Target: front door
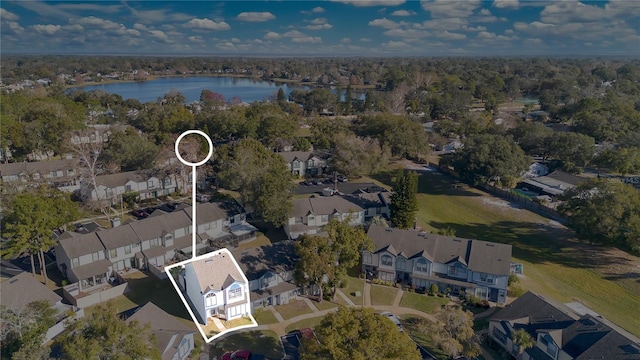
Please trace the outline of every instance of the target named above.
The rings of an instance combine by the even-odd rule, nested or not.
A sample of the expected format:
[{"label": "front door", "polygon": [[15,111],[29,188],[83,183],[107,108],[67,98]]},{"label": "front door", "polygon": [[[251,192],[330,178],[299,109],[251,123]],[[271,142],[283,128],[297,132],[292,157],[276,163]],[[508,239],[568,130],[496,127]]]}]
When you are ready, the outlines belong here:
[{"label": "front door", "polygon": [[275,295],[275,301],[276,305],[280,305],[280,295],[278,294],[279,295]]}]

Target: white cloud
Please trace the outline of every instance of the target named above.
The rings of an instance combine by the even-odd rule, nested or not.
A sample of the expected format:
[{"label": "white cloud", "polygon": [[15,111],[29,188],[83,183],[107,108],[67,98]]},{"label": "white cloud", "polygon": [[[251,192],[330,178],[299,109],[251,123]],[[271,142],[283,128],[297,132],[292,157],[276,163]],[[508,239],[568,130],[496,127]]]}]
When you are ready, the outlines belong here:
[{"label": "white cloud", "polygon": [[96,13],[106,13],[113,14],[118,12],[124,7],[121,5],[106,5],[91,3],[87,3],[83,4],[78,2],[73,3],[59,4],[54,5],[56,8],[66,10],[79,11],[88,11]]},{"label": "white cloud", "polygon": [[351,39],[349,38],[344,38],[339,41],[342,43],[350,43],[351,41]]},{"label": "white cloud", "polygon": [[390,14],[392,16],[403,16],[401,17],[411,16],[417,14],[413,11],[401,10],[397,10]]},{"label": "white cloud", "polygon": [[326,10],[325,9],[319,6],[312,9],[313,14],[314,13],[322,13]]},{"label": "white cloud", "polygon": [[305,37],[308,36],[297,30],[292,30],[283,34],[284,37],[292,38],[296,38]]},{"label": "white cloud", "polygon": [[479,26],[473,27],[465,25],[464,26],[463,24],[462,29],[466,31],[475,32],[485,31],[488,29],[484,26]]},{"label": "white cloud", "polygon": [[204,42],[203,38],[200,36],[189,36],[188,39],[193,42]]},{"label": "white cloud", "polygon": [[238,21],[249,22],[262,22],[276,19],[276,18],[272,13],[268,12],[241,12],[237,17]]},{"label": "white cloud", "polygon": [[414,29],[392,29],[384,32],[384,34],[388,36],[392,36],[401,37],[407,39],[413,39],[422,38],[428,36],[428,32]]},{"label": "white cloud", "polygon": [[236,46],[232,43],[228,41],[224,42],[221,42],[216,44],[216,47],[224,51],[235,51],[237,50]]},{"label": "white cloud", "polygon": [[372,39],[368,38],[361,38],[360,41],[363,42],[372,42]]},{"label": "white cloud", "polygon": [[381,19],[377,19],[370,21],[369,21],[368,25],[370,26],[381,27],[387,29],[392,29],[401,27],[402,26],[407,24],[403,22],[398,23],[391,20],[385,19],[387,18],[383,18]]},{"label": "white cloud", "polygon": [[133,26],[133,28],[139,30],[146,31],[150,30],[146,25],[138,23],[135,23]]},{"label": "white cloud", "polygon": [[84,27],[82,25],[78,24],[73,24],[75,25],[68,25],[62,26],[62,29],[66,31],[76,32],[79,33],[84,31]]},{"label": "white cloud", "polygon": [[494,0],[493,3],[493,7],[498,8],[509,8],[518,9],[519,7],[519,1],[517,0]]},{"label": "white cloud", "polygon": [[19,23],[11,21],[8,22],[3,22],[3,31],[5,31],[4,28],[5,23],[10,33],[17,34],[23,33],[24,29]]},{"label": "white cloud", "polygon": [[127,29],[126,32],[128,35],[139,36],[141,35],[140,31],[139,31],[135,29]]},{"label": "white cloud", "polygon": [[169,42],[169,39],[167,35],[163,31],[159,30],[150,30],[149,32],[152,36],[154,38],[163,42]]},{"label": "white cloud", "polygon": [[470,16],[477,8],[481,6],[481,0],[421,0],[421,5],[424,10],[431,13],[432,18],[462,18]]},{"label": "white cloud", "polygon": [[526,45],[539,45],[543,43],[543,42],[541,39],[537,38],[529,38],[531,39],[526,39],[522,42]]},{"label": "white cloud", "polygon": [[305,29],[314,30],[331,29],[333,26],[331,24],[327,23],[327,19],[325,18],[315,18],[315,19],[308,21],[312,24],[304,27]]},{"label": "white cloud", "polygon": [[96,27],[100,28],[104,30],[117,31],[123,30],[124,25],[108,20],[92,16],[85,17],[76,19],[69,19],[69,23],[74,24],[78,24],[82,25],[86,27]]},{"label": "white cloud", "polygon": [[235,44],[240,43],[241,41],[240,39],[233,37],[232,39],[231,37],[231,42]]},{"label": "white cloud", "polygon": [[481,15],[490,16],[491,14],[490,10],[486,9],[481,9],[479,13]]},{"label": "white cloud", "polygon": [[291,39],[292,42],[297,43],[321,43],[322,41],[321,37],[315,37],[307,36],[305,37],[295,37]]},{"label": "white cloud", "polygon": [[223,21],[219,22],[216,22],[207,18],[199,19],[201,18],[193,18],[188,22],[182,25],[185,27],[194,29],[209,30],[226,30],[230,29],[230,25]]},{"label": "white cloud", "polygon": [[467,35],[458,33],[454,33],[447,31],[442,31],[444,32],[436,33],[435,35],[436,37],[448,40],[461,40],[466,39]]},{"label": "white cloud", "polygon": [[461,29],[468,24],[467,20],[460,18],[443,18],[441,19],[429,20],[425,21],[420,25],[415,27],[420,28],[431,30],[456,30]]},{"label": "white cloud", "polygon": [[49,36],[53,35],[60,30],[61,30],[61,26],[59,25],[51,25],[53,24],[45,25],[37,24],[32,26],[33,30],[34,30],[39,33],[45,35],[49,35]]},{"label": "white cloud", "polygon": [[16,15],[8,11],[3,8],[0,8],[0,19],[2,19],[4,21],[16,21],[20,18]]},{"label": "white cloud", "polygon": [[273,40],[282,38],[280,34],[275,32],[270,31],[263,37],[266,39]]},{"label": "white cloud", "polygon": [[405,3],[405,0],[332,0],[330,1],[343,3],[348,4],[358,7],[383,6],[396,6]]},{"label": "white cloud", "polygon": [[386,43],[381,44],[383,45],[382,46],[387,48],[394,49],[398,49],[407,48],[409,45],[406,43],[402,41],[390,41]]}]

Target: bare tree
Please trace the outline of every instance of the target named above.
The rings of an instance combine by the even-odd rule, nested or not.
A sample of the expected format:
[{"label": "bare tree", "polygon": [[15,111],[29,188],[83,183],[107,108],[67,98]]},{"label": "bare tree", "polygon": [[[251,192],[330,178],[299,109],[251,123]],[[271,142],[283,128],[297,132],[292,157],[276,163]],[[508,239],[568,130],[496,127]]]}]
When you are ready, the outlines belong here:
[{"label": "bare tree", "polygon": [[[79,161],[78,168],[80,182],[86,184],[90,194],[83,194],[83,201],[91,210],[99,210],[106,216],[109,221],[111,220],[111,207],[106,198],[106,194],[102,194],[98,191],[97,176],[105,172],[106,166],[99,156],[105,148],[106,143],[99,136],[91,137],[97,133],[92,128],[88,128],[80,131],[74,131],[69,137],[69,146]],[[95,192],[95,200],[90,192]]]},{"label": "bare tree", "polygon": [[[172,141],[166,142],[161,148],[156,159],[156,166],[160,174],[164,177],[170,177],[176,180],[178,187],[182,186],[185,190],[189,182],[189,175],[192,167],[183,164],[177,157],[175,151],[175,142],[178,136],[174,136]],[[186,161],[193,163],[200,162],[203,158],[201,154],[201,143],[194,137],[200,135],[184,136],[179,145],[180,156]],[[204,176],[205,171],[199,166],[198,177]],[[191,185],[196,187],[196,184]]]},{"label": "bare tree", "polygon": [[409,90],[409,86],[403,81],[401,84],[394,88],[389,95],[389,111],[395,114],[406,114],[406,105],[405,98]]}]

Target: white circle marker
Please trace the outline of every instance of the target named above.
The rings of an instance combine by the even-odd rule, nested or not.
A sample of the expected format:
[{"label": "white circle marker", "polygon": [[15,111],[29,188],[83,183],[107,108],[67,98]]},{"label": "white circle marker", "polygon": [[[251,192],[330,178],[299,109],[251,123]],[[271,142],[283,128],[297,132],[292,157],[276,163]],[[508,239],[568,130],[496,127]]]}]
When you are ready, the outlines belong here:
[{"label": "white circle marker", "polygon": [[[212,157],[213,151],[213,146],[212,141],[209,136],[205,133],[199,130],[189,130],[182,133],[177,139],[175,143],[175,152],[178,159],[185,165],[194,167],[203,165]],[[201,162],[194,163],[184,160],[180,154],[179,149],[179,143],[185,136],[191,134],[197,134],[203,136],[207,141],[209,146],[209,150],[207,155]]]}]

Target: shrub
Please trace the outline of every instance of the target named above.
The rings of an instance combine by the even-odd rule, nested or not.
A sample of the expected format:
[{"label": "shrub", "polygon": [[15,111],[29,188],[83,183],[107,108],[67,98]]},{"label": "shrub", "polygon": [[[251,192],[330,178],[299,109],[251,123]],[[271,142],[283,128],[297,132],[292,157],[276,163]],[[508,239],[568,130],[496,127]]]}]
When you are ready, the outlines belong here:
[{"label": "shrub", "polygon": [[515,274],[511,274],[508,279],[508,286],[511,286],[512,284],[519,283],[519,277]]},{"label": "shrub", "polygon": [[433,283],[435,284],[431,284],[430,289],[430,293],[435,296],[439,291],[437,284]]}]

